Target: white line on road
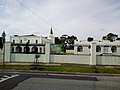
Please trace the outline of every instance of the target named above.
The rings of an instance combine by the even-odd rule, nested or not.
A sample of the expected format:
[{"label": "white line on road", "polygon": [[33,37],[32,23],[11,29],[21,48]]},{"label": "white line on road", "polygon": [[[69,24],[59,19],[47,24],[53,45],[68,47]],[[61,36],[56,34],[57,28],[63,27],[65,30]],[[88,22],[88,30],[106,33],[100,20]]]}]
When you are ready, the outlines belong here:
[{"label": "white line on road", "polygon": [[13,75],[9,76],[5,75],[4,76],[3,78],[0,78],[1,79],[0,82],[2,82],[15,77],[20,76],[16,74],[17,75]]}]

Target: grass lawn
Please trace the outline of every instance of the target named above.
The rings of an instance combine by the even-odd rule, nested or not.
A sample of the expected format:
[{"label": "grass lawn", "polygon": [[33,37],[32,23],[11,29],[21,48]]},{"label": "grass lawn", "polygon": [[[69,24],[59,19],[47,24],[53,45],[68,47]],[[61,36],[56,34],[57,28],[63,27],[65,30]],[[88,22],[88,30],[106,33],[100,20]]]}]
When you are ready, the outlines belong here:
[{"label": "grass lawn", "polygon": [[[97,67],[88,66],[84,67],[78,66],[68,66],[64,65],[56,66],[52,66],[46,65],[48,66],[44,65],[35,66],[31,65],[5,65],[4,69],[17,70],[32,70],[47,71],[56,71],[60,72],[58,71],[63,72],[74,72],[89,73],[105,73],[116,74],[120,74],[120,68],[107,68],[102,66],[102,67],[97,66]],[[0,69],[3,69],[3,67],[4,66],[0,65]]]}]

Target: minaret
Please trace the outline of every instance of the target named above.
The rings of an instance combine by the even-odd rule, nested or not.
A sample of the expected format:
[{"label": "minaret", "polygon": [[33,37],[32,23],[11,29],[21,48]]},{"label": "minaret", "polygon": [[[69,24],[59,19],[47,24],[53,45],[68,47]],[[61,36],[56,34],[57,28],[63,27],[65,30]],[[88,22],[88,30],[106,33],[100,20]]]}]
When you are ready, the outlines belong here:
[{"label": "minaret", "polygon": [[53,35],[53,31],[51,26],[50,34]]},{"label": "minaret", "polygon": [[49,36],[47,38],[52,41],[50,42],[53,44],[55,44],[55,36],[54,38],[52,27],[51,27]]}]

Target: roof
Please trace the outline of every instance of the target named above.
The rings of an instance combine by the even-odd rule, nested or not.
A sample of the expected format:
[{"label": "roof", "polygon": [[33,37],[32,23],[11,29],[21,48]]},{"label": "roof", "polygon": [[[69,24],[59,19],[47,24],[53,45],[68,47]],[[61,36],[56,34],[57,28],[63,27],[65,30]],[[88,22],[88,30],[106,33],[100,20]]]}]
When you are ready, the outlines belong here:
[{"label": "roof", "polygon": [[29,37],[27,36],[31,37],[29,36],[39,37],[33,34],[30,35],[24,35],[20,36],[18,35],[14,35],[14,37],[27,37],[25,36]]}]

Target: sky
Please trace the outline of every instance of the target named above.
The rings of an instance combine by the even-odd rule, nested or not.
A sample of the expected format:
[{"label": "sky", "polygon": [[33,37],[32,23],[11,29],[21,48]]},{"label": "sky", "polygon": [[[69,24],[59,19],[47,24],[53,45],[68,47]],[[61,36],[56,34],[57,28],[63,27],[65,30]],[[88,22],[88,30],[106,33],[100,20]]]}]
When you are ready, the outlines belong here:
[{"label": "sky", "polygon": [[51,26],[53,28],[54,36],[58,36],[59,37],[64,34],[77,36],[76,37],[80,40],[85,40],[89,37],[93,37],[96,40],[101,40],[102,36],[106,35],[111,32],[120,36],[120,0],[0,0],[0,33],[2,34],[3,31],[7,32],[6,33],[6,37],[8,40],[10,36],[16,35],[20,35],[33,34],[42,36],[46,36],[49,34]]}]

